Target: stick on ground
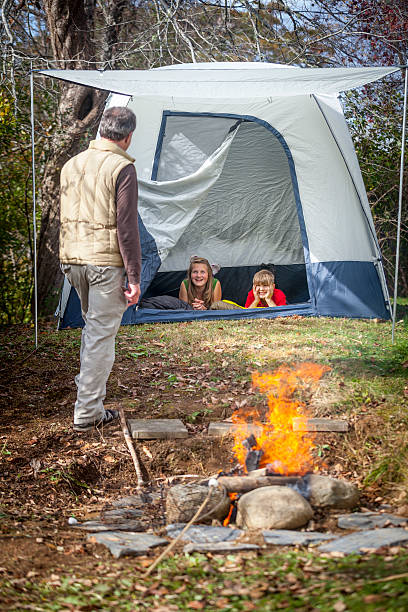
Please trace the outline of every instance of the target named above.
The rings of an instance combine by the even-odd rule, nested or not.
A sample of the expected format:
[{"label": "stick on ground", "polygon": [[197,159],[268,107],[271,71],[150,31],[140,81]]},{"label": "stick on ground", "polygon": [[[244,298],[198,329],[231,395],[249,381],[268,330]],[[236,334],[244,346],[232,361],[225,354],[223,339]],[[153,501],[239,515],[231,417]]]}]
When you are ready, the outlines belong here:
[{"label": "stick on ground", "polygon": [[122,429],[122,431],[133,461],[137,477],[137,488],[140,489],[144,485],[143,476],[141,470],[140,463],[136,453],[130,433],[128,428],[123,408],[119,406],[119,412]]}]

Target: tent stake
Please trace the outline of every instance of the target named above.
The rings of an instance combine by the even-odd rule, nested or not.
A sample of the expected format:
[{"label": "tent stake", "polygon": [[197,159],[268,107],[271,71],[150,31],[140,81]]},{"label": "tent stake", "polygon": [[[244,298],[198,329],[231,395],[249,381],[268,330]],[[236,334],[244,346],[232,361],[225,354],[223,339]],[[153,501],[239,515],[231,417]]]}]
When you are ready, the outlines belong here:
[{"label": "tent stake", "polygon": [[33,208],[33,257],[34,279],[34,316],[35,338],[35,348],[38,349],[38,322],[37,277],[37,245],[36,238],[37,234],[36,221],[36,192],[35,169],[35,157],[34,112],[34,96],[33,73],[33,66],[31,61],[30,72],[30,91],[31,113],[31,134],[32,156],[32,186]]},{"label": "tent stake", "polygon": [[408,66],[405,66],[404,104],[403,109],[402,141],[401,146],[400,176],[399,189],[398,221],[397,226],[397,234],[396,257],[394,281],[394,295],[393,304],[392,327],[392,344],[394,344],[395,327],[396,319],[397,295],[398,276],[401,226],[402,208],[403,180],[404,162],[405,142],[406,120],[407,98],[408,76]]}]

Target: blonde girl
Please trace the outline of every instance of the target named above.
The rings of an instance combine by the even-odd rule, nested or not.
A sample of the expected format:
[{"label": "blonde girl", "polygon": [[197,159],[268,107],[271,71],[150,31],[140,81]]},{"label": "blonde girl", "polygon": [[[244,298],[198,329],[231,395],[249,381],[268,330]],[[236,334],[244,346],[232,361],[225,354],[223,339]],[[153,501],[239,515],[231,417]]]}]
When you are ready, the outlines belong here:
[{"label": "blonde girl", "polygon": [[214,278],[212,269],[207,259],[201,257],[193,256],[190,260],[190,264],[187,273],[187,278],[181,283],[179,293],[179,299],[189,303],[195,310],[208,310],[213,303],[221,300],[222,295],[220,282]]}]

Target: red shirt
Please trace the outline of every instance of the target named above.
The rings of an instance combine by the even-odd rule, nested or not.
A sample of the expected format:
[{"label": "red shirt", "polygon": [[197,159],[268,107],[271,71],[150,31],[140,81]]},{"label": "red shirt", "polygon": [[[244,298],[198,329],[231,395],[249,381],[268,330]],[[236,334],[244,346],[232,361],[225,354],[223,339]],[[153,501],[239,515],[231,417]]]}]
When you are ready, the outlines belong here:
[{"label": "red shirt", "polygon": [[[286,297],[284,293],[275,287],[272,298],[276,305],[279,306],[286,305]],[[249,308],[255,298],[252,288],[248,294],[247,299],[245,304],[245,308]],[[264,300],[260,300],[257,307],[268,307],[268,304]]]}]

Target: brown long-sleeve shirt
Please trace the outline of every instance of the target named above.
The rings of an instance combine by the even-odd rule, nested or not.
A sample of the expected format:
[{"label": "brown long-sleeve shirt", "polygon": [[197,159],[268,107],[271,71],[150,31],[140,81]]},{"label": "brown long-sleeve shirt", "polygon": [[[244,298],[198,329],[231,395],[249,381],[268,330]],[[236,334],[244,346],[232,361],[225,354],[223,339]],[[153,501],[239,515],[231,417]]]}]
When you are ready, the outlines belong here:
[{"label": "brown long-sleeve shirt", "polygon": [[129,283],[134,284],[140,283],[141,265],[141,252],[138,221],[138,188],[136,172],[135,168],[133,164],[128,164],[119,174],[116,183],[116,203],[118,243]]}]

